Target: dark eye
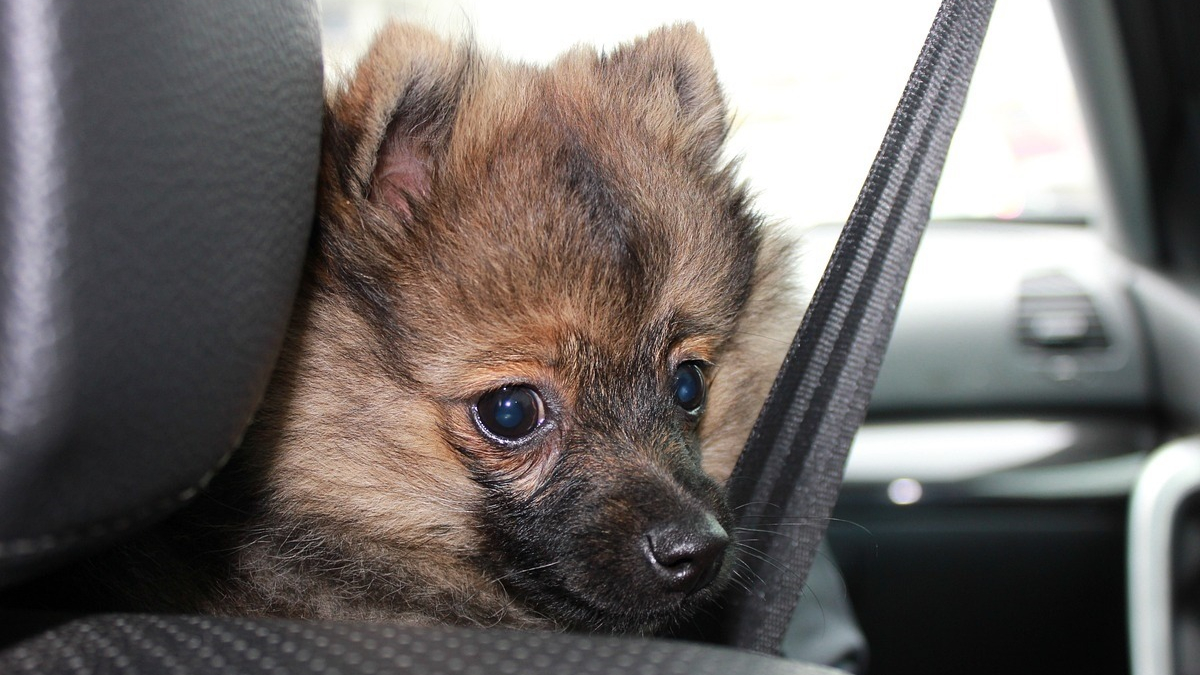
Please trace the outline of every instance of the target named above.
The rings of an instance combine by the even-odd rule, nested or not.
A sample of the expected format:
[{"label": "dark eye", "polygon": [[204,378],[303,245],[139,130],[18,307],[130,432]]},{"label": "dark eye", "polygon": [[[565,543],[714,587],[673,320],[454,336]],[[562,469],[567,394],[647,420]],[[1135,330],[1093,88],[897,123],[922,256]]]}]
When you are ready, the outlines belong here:
[{"label": "dark eye", "polygon": [[475,407],[477,421],[484,431],[503,440],[518,440],[536,430],[545,421],[545,411],[542,399],[534,389],[523,385],[512,385],[499,388],[484,395],[480,398]]},{"label": "dark eye", "polygon": [[705,383],[703,374],[699,365],[695,362],[688,362],[681,363],[675,372],[673,384],[674,398],[677,404],[685,411],[689,413],[695,413],[701,408],[705,399]]}]

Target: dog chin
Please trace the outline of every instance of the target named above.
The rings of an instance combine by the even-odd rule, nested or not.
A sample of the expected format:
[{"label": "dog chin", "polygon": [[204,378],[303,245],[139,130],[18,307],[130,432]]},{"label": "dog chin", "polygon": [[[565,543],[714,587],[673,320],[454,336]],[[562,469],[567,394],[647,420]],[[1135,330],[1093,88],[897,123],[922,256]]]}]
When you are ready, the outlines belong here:
[{"label": "dog chin", "polygon": [[538,614],[548,617],[556,625],[565,629],[604,633],[649,635],[661,633],[693,619],[701,608],[715,600],[728,583],[734,560],[732,553],[726,556],[712,581],[701,588],[688,592],[671,592],[651,591],[641,588],[647,584],[633,581],[614,587],[612,578],[572,590],[559,582],[536,583],[521,589],[527,605]]},{"label": "dog chin", "polygon": [[684,622],[694,619],[699,609],[716,598],[723,583],[715,582],[709,586],[695,593],[666,595],[651,599],[629,596],[622,605],[604,604],[587,604],[580,607],[578,614],[571,623],[571,628],[597,632],[608,632],[620,634],[659,634]]}]

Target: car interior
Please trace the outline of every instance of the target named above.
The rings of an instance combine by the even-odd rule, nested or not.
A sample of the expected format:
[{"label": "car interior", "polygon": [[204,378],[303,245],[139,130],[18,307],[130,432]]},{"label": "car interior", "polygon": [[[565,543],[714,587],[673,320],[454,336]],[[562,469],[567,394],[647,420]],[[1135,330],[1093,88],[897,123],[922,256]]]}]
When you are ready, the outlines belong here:
[{"label": "car interior", "polygon": [[1196,629],[1195,540],[1196,451],[1191,439],[1196,419],[1194,242],[1196,217],[1195,110],[1181,103],[1196,93],[1197,58],[1189,44],[1200,28],[1200,14],[1186,2],[1053,2],[1088,126],[1104,205],[1100,215],[1081,223],[934,221],[923,238],[867,424],[856,441],[829,537],[871,652],[870,672],[1194,673],[1200,666]]},{"label": "car interior", "polygon": [[[0,528],[0,673],[154,672],[689,673],[825,673],[833,666],[874,674],[1048,673],[1200,675],[1200,330],[1200,23],[1200,7],[1189,0],[1049,0],[1084,122],[1098,203],[1066,218],[1035,204],[993,216],[936,211],[922,239],[866,420],[854,441],[828,534],[792,627],[801,643],[851,643],[860,656],[844,662],[809,648],[778,656],[683,640],[234,617],[113,613],[37,605],[38,581],[166,517],[197,494],[234,452],[270,375],[297,288],[313,218],[325,72],[320,7],[311,0],[239,0],[226,3],[51,0],[9,1],[0,22]],[[841,222],[806,228],[806,261],[824,261],[841,231]],[[991,179],[950,160],[943,182],[988,189]],[[823,265],[810,263],[803,272],[813,288]]]}]

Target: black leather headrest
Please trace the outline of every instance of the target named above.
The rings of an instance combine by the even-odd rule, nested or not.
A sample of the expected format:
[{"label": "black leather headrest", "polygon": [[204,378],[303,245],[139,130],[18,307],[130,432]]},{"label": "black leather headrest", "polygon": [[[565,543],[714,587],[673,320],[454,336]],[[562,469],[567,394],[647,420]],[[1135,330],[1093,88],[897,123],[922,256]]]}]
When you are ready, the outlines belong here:
[{"label": "black leather headrest", "polygon": [[14,582],[58,559],[166,514],[195,492],[236,444],[269,377],[297,285],[313,213],[319,147],[322,83],[318,21],[314,0],[246,0],[219,2],[181,0],[7,1],[0,11],[0,529],[0,585]]}]

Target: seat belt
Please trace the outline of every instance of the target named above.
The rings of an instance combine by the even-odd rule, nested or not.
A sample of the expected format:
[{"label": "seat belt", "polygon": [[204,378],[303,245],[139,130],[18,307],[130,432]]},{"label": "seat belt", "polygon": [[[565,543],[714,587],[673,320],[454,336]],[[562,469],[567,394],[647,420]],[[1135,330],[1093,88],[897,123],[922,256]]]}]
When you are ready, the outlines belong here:
[{"label": "seat belt", "polygon": [[848,448],[863,420],[893,326],[903,287],[930,211],[932,200],[995,0],[943,0],[864,185],[729,483],[744,567],[725,602],[715,640],[742,648],[776,655],[801,593],[812,559],[824,535],[839,489]]}]

